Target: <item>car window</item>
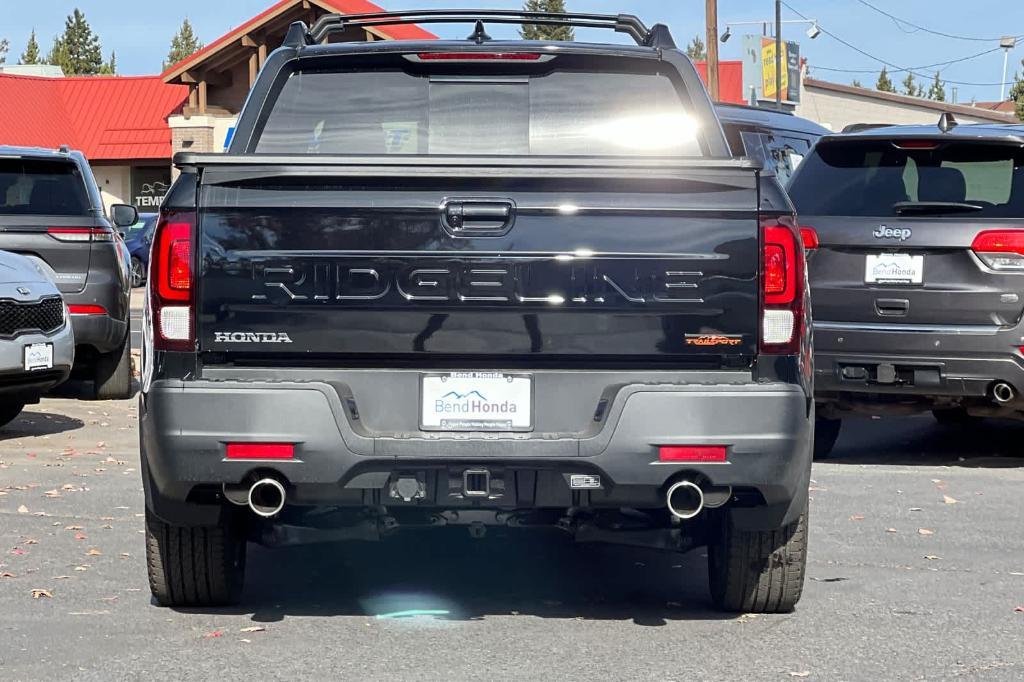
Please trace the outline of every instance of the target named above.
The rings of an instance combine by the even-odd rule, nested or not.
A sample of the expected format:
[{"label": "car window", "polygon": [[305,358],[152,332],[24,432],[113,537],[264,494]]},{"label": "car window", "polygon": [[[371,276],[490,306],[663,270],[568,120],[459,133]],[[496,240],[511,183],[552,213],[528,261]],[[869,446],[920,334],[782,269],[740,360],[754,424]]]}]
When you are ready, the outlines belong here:
[{"label": "car window", "polygon": [[905,202],[971,203],[982,208],[970,214],[976,217],[1024,217],[1024,151],[1017,147],[956,141],[938,143],[933,147],[900,149],[890,141],[869,141],[854,140],[819,144],[793,179],[788,189],[798,211],[805,215],[894,217],[894,203]]},{"label": "car window", "polygon": [[701,156],[698,131],[670,77],[657,71],[606,72],[581,69],[552,69],[519,73],[466,74],[450,68],[440,74],[420,69],[363,71],[307,70],[292,73],[282,86],[257,142],[256,152],[312,154],[520,155],[624,155]]},{"label": "car window", "polygon": [[83,179],[74,163],[63,161],[12,158],[14,159],[0,159],[0,214],[9,215],[88,216],[91,208]]}]

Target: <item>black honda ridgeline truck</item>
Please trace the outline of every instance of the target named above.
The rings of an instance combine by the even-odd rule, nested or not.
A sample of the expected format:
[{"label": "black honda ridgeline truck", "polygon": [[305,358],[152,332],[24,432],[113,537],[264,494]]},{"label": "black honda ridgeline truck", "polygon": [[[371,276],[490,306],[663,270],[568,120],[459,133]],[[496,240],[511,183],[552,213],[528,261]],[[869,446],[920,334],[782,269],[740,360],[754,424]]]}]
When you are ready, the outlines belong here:
[{"label": "black honda ridgeline truck", "polygon": [[[481,537],[489,527],[558,528],[579,541],[610,541],[682,551],[707,545],[712,600],[724,610],[788,612],[800,598],[806,562],[808,488],[814,416],[805,258],[793,209],[779,183],[751,159],[733,159],[697,72],[661,24],[648,29],[636,17],[484,11],[432,11],[323,17],[312,29],[298,22],[267,61],[248,99],[227,155],[178,155],[181,174],[164,202],[149,272],[141,424],[150,583],[162,605],[218,605],[240,598],[247,541],[278,544],[314,538],[368,540],[411,529],[461,525]],[[490,40],[484,22],[610,27],[635,37],[637,46]],[[475,32],[466,41],[321,43],[347,28],[413,22],[475,22]]]}]

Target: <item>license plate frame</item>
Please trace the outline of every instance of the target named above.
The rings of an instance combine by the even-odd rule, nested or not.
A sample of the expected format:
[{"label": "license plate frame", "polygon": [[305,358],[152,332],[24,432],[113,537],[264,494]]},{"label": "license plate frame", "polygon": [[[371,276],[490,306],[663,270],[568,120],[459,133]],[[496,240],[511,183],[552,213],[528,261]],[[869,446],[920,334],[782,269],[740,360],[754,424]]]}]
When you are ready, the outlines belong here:
[{"label": "license plate frame", "polygon": [[915,254],[887,252],[867,255],[865,261],[865,269],[864,280],[865,284],[881,286],[923,286],[925,259],[924,254]]},{"label": "license plate frame", "polygon": [[[524,373],[465,371],[466,372],[426,373],[419,375],[419,428],[424,431],[455,433],[485,432],[490,433],[524,433],[533,431],[535,415],[534,406],[535,378],[532,374]],[[439,404],[447,405],[440,409]]]},{"label": "license plate frame", "polygon": [[32,372],[52,369],[54,365],[53,343],[34,343],[23,346],[23,367],[26,372]]}]

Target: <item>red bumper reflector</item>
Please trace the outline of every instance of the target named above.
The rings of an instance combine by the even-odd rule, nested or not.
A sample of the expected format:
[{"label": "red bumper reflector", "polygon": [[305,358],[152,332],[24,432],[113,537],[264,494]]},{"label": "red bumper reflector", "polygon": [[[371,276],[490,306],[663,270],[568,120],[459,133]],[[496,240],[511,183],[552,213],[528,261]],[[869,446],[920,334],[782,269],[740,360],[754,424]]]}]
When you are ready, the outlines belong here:
[{"label": "red bumper reflector", "polygon": [[69,304],[68,307],[70,314],[75,315],[103,315],[108,314],[104,306],[88,304]]},{"label": "red bumper reflector", "polygon": [[659,460],[665,462],[727,462],[727,448],[723,446],[660,446],[659,451]]},{"label": "red bumper reflector", "polygon": [[294,458],[294,444],[252,443],[228,443],[226,447],[226,455],[228,459],[267,460],[285,460]]}]

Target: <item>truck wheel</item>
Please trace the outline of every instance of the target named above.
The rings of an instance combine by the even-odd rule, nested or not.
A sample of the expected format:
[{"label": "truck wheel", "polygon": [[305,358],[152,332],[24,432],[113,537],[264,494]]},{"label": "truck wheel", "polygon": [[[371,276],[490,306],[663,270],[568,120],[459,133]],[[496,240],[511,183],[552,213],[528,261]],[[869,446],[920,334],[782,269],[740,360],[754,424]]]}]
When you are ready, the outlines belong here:
[{"label": "truck wheel", "polygon": [[833,450],[836,444],[841,431],[842,423],[842,419],[830,419],[822,417],[817,417],[815,421],[814,450],[814,460],[823,459],[829,456]]},{"label": "truck wheel", "polygon": [[783,528],[769,531],[746,531],[735,528],[729,514],[724,515],[719,534],[709,547],[709,572],[711,595],[716,606],[722,610],[751,613],[783,613],[791,611],[800,599],[804,582],[806,563],[808,511],[806,505],[797,522]]},{"label": "truck wheel", "polygon": [[130,330],[120,348],[112,352],[99,355],[97,359],[94,371],[94,395],[96,400],[116,400],[127,399],[132,396],[132,378],[130,348],[130,340],[131,336]]},{"label": "truck wheel", "polygon": [[239,601],[244,580],[246,544],[236,524],[229,522],[214,527],[198,527],[176,526],[164,522],[146,509],[146,550],[149,579],[152,595],[161,606],[191,607],[207,607],[233,605]]},{"label": "truck wheel", "polygon": [[13,402],[0,404],[0,427],[5,426],[15,419],[21,413],[24,408],[25,404],[20,402]]},{"label": "truck wheel", "polygon": [[133,256],[131,259],[131,287],[136,288],[141,287],[145,282],[144,266],[139,258]]}]

